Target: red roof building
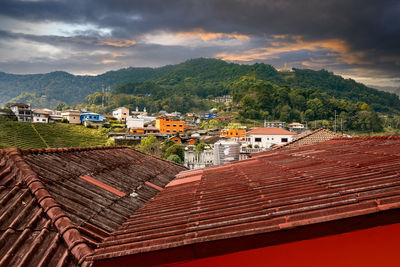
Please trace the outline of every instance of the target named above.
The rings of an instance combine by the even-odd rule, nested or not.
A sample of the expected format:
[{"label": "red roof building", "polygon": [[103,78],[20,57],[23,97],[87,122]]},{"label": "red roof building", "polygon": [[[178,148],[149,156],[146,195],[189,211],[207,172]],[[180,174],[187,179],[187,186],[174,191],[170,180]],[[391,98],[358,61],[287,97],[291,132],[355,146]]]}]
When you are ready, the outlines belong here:
[{"label": "red roof building", "polygon": [[0,150],[0,266],[88,266],[90,262],[85,261],[103,241],[107,237],[121,227],[128,217],[165,187],[184,167],[125,147],[115,147],[101,148],[94,147],[90,148],[41,149],[23,150],[14,149]]},{"label": "red roof building", "polygon": [[256,127],[246,133],[247,139],[246,137],[246,142],[247,146],[251,145],[253,147],[268,149],[271,147],[278,145],[282,145],[292,141],[296,133],[294,133],[284,129],[275,127]]},{"label": "red roof building", "polygon": [[96,266],[120,266],[174,264],[183,266],[396,266],[400,260],[398,249],[398,237],[400,233],[400,137],[370,137],[335,139],[322,143],[271,151],[257,155],[249,159],[213,168],[182,172],[153,198],[135,212],[115,231],[104,238],[92,256],[86,258],[86,263]]}]

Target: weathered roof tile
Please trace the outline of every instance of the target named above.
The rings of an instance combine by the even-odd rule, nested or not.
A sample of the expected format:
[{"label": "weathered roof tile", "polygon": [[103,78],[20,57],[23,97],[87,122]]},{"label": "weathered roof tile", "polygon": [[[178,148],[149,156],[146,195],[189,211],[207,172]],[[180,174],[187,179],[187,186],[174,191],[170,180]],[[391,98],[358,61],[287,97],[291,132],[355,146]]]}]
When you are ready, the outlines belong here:
[{"label": "weathered roof tile", "polygon": [[[142,255],[166,255],[170,249],[175,251],[168,256],[168,261],[194,259],[198,255],[207,255],[206,250],[214,251],[209,253],[229,253],[228,248],[220,247],[214,250],[211,244],[222,240],[235,239],[235,246],[240,247],[240,238],[253,238],[259,241],[262,235],[276,233],[274,240],[262,241],[272,244],[291,239],[283,236],[291,229],[320,224],[327,222],[342,222],[346,219],[400,209],[400,137],[374,137],[372,138],[349,138],[335,139],[317,144],[283,149],[261,153],[250,159],[214,168],[183,172],[152,199],[128,218],[119,229],[104,239],[93,256],[88,257],[95,265],[110,262],[117,257],[130,257],[133,263]],[[181,248],[182,255],[176,251]],[[279,240],[280,235],[285,238]],[[188,249],[193,252],[187,254]]]}]

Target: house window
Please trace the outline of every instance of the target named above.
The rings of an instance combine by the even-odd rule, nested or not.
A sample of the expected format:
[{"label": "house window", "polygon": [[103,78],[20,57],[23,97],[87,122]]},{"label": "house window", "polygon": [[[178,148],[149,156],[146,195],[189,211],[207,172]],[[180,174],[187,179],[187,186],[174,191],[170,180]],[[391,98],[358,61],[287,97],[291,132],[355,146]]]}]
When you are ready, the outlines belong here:
[{"label": "house window", "polygon": [[168,127],[170,127],[170,124],[165,125]]},{"label": "house window", "polygon": [[179,127],[183,127],[182,123],[181,125],[180,123]]},{"label": "house window", "polygon": [[43,122],[47,121],[45,120],[47,119],[42,119]]},{"label": "house window", "polygon": [[173,124],[173,127],[176,127],[176,124]]},{"label": "house window", "polygon": [[170,132],[169,128],[168,130],[167,128],[166,132]]},{"label": "house window", "polygon": [[255,138],[255,142],[261,142],[261,138]]},{"label": "house window", "polygon": [[174,132],[176,132],[175,128],[173,131]]},{"label": "house window", "polygon": [[36,120],[37,121],[39,121],[38,117]]},{"label": "house window", "polygon": [[274,140],[274,138],[271,138],[271,140]]},{"label": "house window", "polygon": [[183,132],[183,130],[179,130],[179,132]]},{"label": "house window", "polygon": [[288,138],[281,138],[281,142],[288,142]]}]

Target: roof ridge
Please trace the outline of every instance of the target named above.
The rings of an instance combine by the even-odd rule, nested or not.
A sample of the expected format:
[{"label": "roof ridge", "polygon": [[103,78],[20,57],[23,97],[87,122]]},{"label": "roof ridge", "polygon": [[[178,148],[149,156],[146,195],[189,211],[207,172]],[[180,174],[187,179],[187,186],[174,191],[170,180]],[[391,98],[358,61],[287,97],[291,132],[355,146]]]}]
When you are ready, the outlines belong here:
[{"label": "roof ridge", "polygon": [[321,131],[325,128],[319,128],[305,135],[301,136],[300,137],[293,140],[292,141],[285,144],[277,147],[272,150],[275,150],[280,149],[285,147],[298,141],[299,140],[301,140],[305,138],[306,137],[310,136],[310,135]]},{"label": "roof ridge", "polygon": [[336,133],[324,128],[319,128],[311,132],[293,140],[292,141],[285,144],[277,147],[272,150],[276,150],[284,148],[290,145],[299,141],[299,140],[303,140],[305,138],[322,131],[334,133],[337,137],[331,139],[339,139],[344,138],[344,137]]},{"label": "roof ridge", "polygon": [[37,175],[25,161],[22,156],[20,149],[16,148],[4,149],[6,157],[10,160],[12,165],[17,169],[17,177],[21,179],[27,186],[44,212],[51,221],[66,244],[68,249],[77,261],[80,266],[83,263],[87,256],[91,255],[93,251],[87,244],[85,240],[81,236],[77,226],[72,222],[68,216],[47,190],[42,182]]},{"label": "roof ridge", "polygon": [[90,151],[97,150],[119,149],[124,148],[131,148],[127,146],[91,146],[89,147],[67,147],[49,148],[29,149],[19,149],[21,154],[23,155],[30,154],[53,153],[72,152]]}]

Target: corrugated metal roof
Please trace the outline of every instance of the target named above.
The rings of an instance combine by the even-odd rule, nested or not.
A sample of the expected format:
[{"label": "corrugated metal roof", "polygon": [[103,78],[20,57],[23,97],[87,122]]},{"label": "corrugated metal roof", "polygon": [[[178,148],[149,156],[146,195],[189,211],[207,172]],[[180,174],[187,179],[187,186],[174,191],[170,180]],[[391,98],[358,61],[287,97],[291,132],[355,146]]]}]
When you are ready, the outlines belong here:
[{"label": "corrugated metal roof", "polygon": [[[204,253],[202,244],[211,244],[208,249],[217,254],[224,253],[224,246],[212,247],[218,240],[237,240],[230,247],[240,246],[240,238],[257,238],[260,243],[260,235],[275,233],[287,233],[290,229],[341,221],[345,219],[374,214],[382,214],[386,211],[400,209],[400,137],[376,137],[374,138],[359,138],[337,139],[314,145],[271,151],[247,160],[239,161],[225,166],[184,173],[130,217],[121,227],[104,240],[93,256],[88,257],[98,265],[123,258],[139,256],[158,252],[165,256],[171,250],[170,258],[176,257],[180,260],[193,259]],[[274,240],[267,240],[271,243],[278,242],[281,236],[274,234]],[[176,251],[179,247],[187,250]]]},{"label": "corrugated metal roof", "polygon": [[179,172],[186,169],[181,166],[125,147],[93,148],[69,148],[30,150],[20,150],[16,149],[0,150],[0,231],[0,265],[16,266],[20,264],[30,266],[54,266],[61,263],[66,266],[91,265],[85,259],[101,241],[121,226],[131,214],[159,192]]}]

